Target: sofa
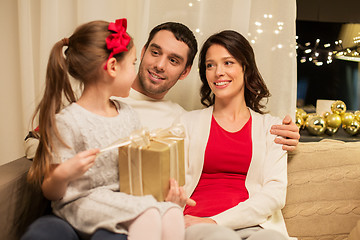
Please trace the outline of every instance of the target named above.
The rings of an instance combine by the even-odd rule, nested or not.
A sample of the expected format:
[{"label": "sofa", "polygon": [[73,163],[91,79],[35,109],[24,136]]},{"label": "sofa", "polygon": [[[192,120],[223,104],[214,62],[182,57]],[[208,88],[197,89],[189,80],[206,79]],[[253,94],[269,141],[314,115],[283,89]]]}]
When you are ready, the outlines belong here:
[{"label": "sofa", "polygon": [[[347,239],[350,231],[354,228],[360,218],[360,142],[345,142],[333,140],[323,140],[319,142],[300,142],[296,150],[288,154],[288,189],[286,205],[283,212],[288,231],[290,236],[296,237],[300,240],[340,240]],[[49,202],[42,198],[41,193],[26,184],[26,174],[32,162],[24,157],[0,166],[0,240],[17,240],[26,226],[39,216],[49,212]]]},{"label": "sofa", "polygon": [[286,204],[283,213],[289,234],[296,237],[301,240],[340,240],[347,239],[350,232],[356,225],[358,220],[360,220],[360,141],[356,142],[346,142],[335,140],[325,139],[319,142],[300,142],[296,150],[290,153],[288,159],[288,187]]}]

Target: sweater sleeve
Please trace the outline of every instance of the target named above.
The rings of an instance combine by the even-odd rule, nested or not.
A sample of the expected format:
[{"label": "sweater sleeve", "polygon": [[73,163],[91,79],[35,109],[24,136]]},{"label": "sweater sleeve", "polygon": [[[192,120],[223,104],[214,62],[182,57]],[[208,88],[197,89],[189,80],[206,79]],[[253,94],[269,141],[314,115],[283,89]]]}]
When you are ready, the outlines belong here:
[{"label": "sweater sleeve", "polygon": [[[56,122],[57,128],[61,138],[61,140],[55,135],[53,131],[52,131],[54,150],[54,154],[52,163],[55,164],[59,164],[76,155],[76,138],[74,132],[75,131],[73,125],[76,124],[76,121],[70,121],[69,119],[65,119],[63,116],[59,115],[57,116],[56,117]],[[69,122],[73,122],[73,124],[69,124]]]},{"label": "sweater sleeve", "polygon": [[[281,145],[274,143],[275,136],[271,135],[269,131],[271,126],[276,123],[279,123],[276,117],[269,117],[263,122],[268,122],[264,128],[266,138],[264,154],[260,154],[264,159],[254,159],[251,161],[257,161],[261,163],[252,169],[252,176],[249,176],[250,172],[248,173],[248,177],[252,179],[247,186],[249,193],[249,199],[238,204],[238,205],[212,217],[219,225],[223,225],[235,229],[258,225],[267,221],[277,211],[281,210],[285,205],[287,181],[287,152],[283,150]],[[262,149],[254,149],[254,151],[258,151]]]}]

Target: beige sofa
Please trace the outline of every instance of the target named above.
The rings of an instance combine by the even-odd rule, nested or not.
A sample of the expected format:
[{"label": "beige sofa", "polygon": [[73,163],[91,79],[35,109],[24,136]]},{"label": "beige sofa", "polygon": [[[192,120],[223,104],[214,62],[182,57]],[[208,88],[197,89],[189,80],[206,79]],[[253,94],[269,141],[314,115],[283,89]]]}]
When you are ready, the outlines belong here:
[{"label": "beige sofa", "polygon": [[287,226],[289,234],[304,240],[340,240],[347,239],[349,233],[355,226],[360,217],[360,142],[344,142],[332,140],[324,140],[317,142],[300,143],[296,150],[289,154],[288,175],[288,184],[287,201],[283,213]]},{"label": "beige sofa", "polygon": [[[283,211],[289,234],[301,240],[340,240],[347,239],[348,234],[360,218],[360,142],[352,142],[346,143],[338,141],[325,141],[319,142],[300,143],[296,150],[289,154],[288,176],[289,182],[287,198],[287,203]],[[31,162],[23,157],[7,164],[0,166],[0,239],[9,240],[17,239],[20,232],[34,219],[48,210],[48,203],[42,198],[40,193],[34,191],[26,185],[26,174]]]}]

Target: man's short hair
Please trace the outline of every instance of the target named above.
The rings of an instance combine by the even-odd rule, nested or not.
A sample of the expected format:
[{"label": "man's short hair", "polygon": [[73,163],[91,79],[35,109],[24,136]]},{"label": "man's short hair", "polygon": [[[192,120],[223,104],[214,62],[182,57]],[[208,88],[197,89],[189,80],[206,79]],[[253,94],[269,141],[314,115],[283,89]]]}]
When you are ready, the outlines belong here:
[{"label": "man's short hair", "polygon": [[145,45],[145,49],[147,49],[151,41],[154,37],[156,33],[162,30],[166,30],[172,32],[177,40],[180,41],[184,42],[189,48],[188,57],[187,61],[186,66],[192,66],[194,58],[198,50],[197,43],[196,39],[193,33],[188,27],[183,24],[175,22],[165,22],[153,28],[149,34],[148,40],[147,41]]}]

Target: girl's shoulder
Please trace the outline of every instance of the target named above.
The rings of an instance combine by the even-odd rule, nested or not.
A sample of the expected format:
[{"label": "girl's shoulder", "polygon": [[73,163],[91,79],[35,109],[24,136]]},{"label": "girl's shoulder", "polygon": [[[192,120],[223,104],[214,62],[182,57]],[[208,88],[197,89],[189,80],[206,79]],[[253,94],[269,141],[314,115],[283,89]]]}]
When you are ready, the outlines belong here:
[{"label": "girl's shoulder", "polygon": [[112,97],[111,101],[113,101],[113,102],[117,108],[118,111],[121,116],[121,117],[125,117],[130,119],[130,120],[135,126],[140,127],[140,119],[136,111],[128,104],[118,99],[113,99]]},{"label": "girl's shoulder", "polygon": [[115,105],[119,113],[129,114],[135,116],[133,117],[138,117],[136,111],[128,104],[124,102],[119,100],[120,99],[111,99],[111,100]]},{"label": "girl's shoulder", "polygon": [[124,102],[119,100],[118,98],[111,98],[110,100],[114,103],[118,111],[131,111],[133,110],[131,106]]},{"label": "girl's shoulder", "polygon": [[74,113],[79,111],[77,104],[73,103],[72,103],[67,106],[66,106],[62,109],[55,115],[57,121],[64,120],[71,118],[73,118],[72,117]]}]

